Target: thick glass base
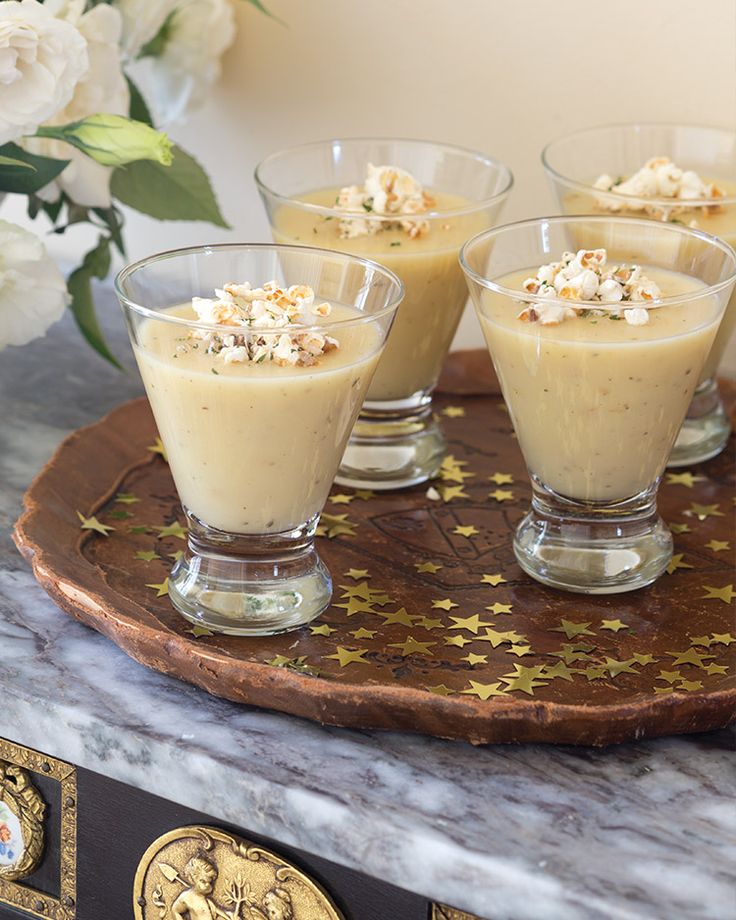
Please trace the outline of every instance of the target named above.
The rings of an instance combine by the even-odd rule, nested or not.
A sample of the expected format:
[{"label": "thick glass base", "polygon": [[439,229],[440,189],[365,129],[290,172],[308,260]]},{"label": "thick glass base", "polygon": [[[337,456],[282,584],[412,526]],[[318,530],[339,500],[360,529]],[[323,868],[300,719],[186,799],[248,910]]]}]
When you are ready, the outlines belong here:
[{"label": "thick glass base", "polygon": [[316,519],[303,527],[286,533],[251,536],[229,534],[209,528],[188,513],[190,528],[187,550],[174,566],[169,581],[169,596],[174,606],[189,622],[217,633],[244,636],[274,635],[300,627],[318,617],[329,606],[332,590],[330,574],[315,551],[312,543]]},{"label": "thick glass base", "polygon": [[591,594],[614,594],[638,589],[655,581],[666,569],[672,557],[672,535],[656,512],[655,489],[622,503],[579,503],[557,496],[534,482],[535,492],[531,510],[518,527],[514,539],[514,553],[522,569],[534,579],[552,587],[573,592]]},{"label": "thick glass base", "polygon": [[699,384],[668,461],[668,467],[678,467],[687,466],[711,459],[719,454],[726,447],[731,431],[731,425],[723,407],[715,380],[711,379]]},{"label": "thick glass base", "polygon": [[410,487],[427,481],[437,475],[447,450],[447,443],[439,426],[432,416],[430,395],[418,394],[410,399],[392,402],[366,402],[353,431],[335,480],[339,485],[378,490],[395,490]]}]

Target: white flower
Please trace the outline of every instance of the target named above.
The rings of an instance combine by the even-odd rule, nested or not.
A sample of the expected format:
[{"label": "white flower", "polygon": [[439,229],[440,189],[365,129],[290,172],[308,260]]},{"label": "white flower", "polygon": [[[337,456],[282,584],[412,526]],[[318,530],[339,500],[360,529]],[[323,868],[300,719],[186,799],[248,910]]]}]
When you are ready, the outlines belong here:
[{"label": "white flower", "polygon": [[48,328],[61,317],[69,298],[63,277],[42,243],[34,234],[14,224],[0,220],[0,350],[9,345],[22,345],[45,334]]},{"label": "white flower", "polygon": [[230,0],[184,0],[176,8],[167,25],[168,35],[161,55],[154,59],[152,69],[152,85],[156,106],[164,124],[181,119],[186,110],[203,104],[208,88],[219,78],[221,71],[220,57],[234,40],[236,30],[234,15]]},{"label": "white flower", "polygon": [[176,5],[177,0],[116,0],[115,6],[121,14],[123,23],[122,44],[124,56],[129,60],[136,58],[144,46],[156,37],[167,18]]},{"label": "white flower", "polygon": [[[119,11],[104,3],[83,14],[84,0],[47,0],[46,5],[67,21],[73,23],[86,41],[89,61],[88,72],[78,84],[67,106],[46,123],[58,125],[70,123],[98,113],[127,115],[129,107],[129,90],[121,68],[119,44],[122,30],[122,21]],[[40,192],[40,196],[48,200],[56,200],[62,190],[77,204],[89,207],[109,207],[111,202],[109,189],[111,170],[94,161],[84,153],[63,142],[42,138],[31,138],[24,141],[24,146],[33,153],[68,160],[69,164],[57,178]]]},{"label": "white flower", "polygon": [[87,72],[89,64],[85,39],[73,24],[56,17],[50,8],[33,0],[4,0],[0,5],[0,145],[15,140],[24,134],[33,133],[39,125],[52,117],[69,102],[79,80]]}]

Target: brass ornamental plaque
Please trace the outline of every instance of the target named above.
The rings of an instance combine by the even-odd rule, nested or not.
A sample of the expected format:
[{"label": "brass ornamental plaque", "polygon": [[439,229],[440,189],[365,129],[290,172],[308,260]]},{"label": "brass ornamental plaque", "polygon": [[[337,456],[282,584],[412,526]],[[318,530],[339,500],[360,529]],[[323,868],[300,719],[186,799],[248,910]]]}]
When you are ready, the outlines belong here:
[{"label": "brass ornamental plaque", "polygon": [[431,920],[483,920],[475,915],[441,904],[433,904]]},{"label": "brass ornamental plaque", "polygon": [[190,920],[345,920],[322,888],[305,874],[279,856],[238,837],[214,828],[191,825],[172,831],[155,840],[142,857],[135,877],[133,897],[135,920],[162,920],[181,917]]}]

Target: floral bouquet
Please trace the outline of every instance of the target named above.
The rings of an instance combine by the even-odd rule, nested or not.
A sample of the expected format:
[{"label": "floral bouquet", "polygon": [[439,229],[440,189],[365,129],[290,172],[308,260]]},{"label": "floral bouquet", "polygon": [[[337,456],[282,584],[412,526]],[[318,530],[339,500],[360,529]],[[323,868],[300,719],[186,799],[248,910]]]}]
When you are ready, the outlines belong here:
[{"label": "floral bouquet", "polygon": [[[101,333],[92,300],[91,278],[104,278],[109,272],[112,247],[125,256],[121,203],[161,220],[200,220],[227,227],[206,174],[196,160],[155,129],[154,122],[171,124],[200,102],[220,72],[220,57],[235,37],[235,19],[229,0],[5,0],[0,3],[0,198],[7,194],[25,195],[30,218],[45,217],[56,234],[78,223],[90,223],[99,230],[98,241],[66,281],[38,236],[19,226],[0,219],[0,346],[21,345],[45,333],[69,305],[84,337],[102,356],[117,365]],[[267,12],[259,0],[248,0],[261,11]]]}]

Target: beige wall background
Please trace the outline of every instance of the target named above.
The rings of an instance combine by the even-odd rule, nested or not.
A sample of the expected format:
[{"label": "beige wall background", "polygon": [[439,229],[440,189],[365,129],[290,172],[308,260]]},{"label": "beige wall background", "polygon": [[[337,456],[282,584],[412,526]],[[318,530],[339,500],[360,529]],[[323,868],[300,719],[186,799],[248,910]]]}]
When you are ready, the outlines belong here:
[{"label": "beige wall background", "polygon": [[[647,120],[736,126],[736,2],[732,0],[264,0],[286,27],[260,14],[247,3],[236,1],[239,28],[237,40],[224,59],[223,79],[213,90],[207,106],[170,133],[206,166],[232,230],[225,232],[201,223],[160,223],[132,213],[127,221],[130,256],[138,257],[163,248],[206,241],[267,239],[268,229],[251,177],[255,165],[264,155],[282,146],[339,135],[397,135],[447,141],[482,150],[510,164],[516,183],[501,219],[511,220],[553,212],[553,199],[546,186],[538,155],[547,140],[573,130],[605,122]],[[461,348],[480,343],[480,332],[469,308],[455,341]],[[84,241],[79,232],[50,242],[60,256],[78,256]],[[736,374],[736,347],[729,358]]]}]

